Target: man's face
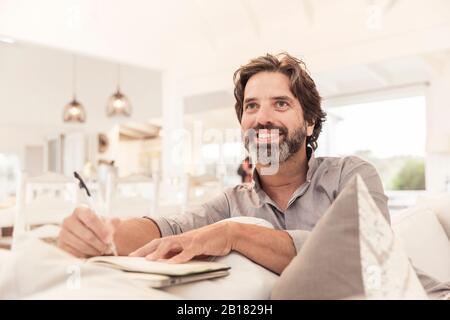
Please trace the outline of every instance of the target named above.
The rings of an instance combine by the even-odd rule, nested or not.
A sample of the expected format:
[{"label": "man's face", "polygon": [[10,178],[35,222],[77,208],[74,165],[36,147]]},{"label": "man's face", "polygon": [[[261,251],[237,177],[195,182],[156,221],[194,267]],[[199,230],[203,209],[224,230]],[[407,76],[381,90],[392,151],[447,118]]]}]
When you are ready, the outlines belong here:
[{"label": "man's face", "polygon": [[241,125],[244,135],[245,146],[247,150],[254,148],[259,151],[263,150],[267,153],[267,157],[273,157],[272,150],[276,151],[279,163],[286,161],[291,156],[300,150],[306,140],[306,136],[310,136],[313,132],[314,124],[307,124],[304,118],[303,111],[298,100],[291,92],[289,79],[286,75],[276,72],[260,72],[249,79],[246,85],[244,93],[244,101]]}]

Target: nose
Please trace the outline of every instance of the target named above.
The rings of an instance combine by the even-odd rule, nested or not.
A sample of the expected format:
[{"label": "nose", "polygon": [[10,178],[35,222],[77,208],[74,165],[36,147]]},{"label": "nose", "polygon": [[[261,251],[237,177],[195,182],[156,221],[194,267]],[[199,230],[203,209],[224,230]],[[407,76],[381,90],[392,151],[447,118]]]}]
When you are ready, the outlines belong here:
[{"label": "nose", "polygon": [[255,123],[262,125],[266,125],[274,122],[274,117],[272,108],[268,105],[261,105],[259,109],[258,110],[255,121],[257,122]]}]

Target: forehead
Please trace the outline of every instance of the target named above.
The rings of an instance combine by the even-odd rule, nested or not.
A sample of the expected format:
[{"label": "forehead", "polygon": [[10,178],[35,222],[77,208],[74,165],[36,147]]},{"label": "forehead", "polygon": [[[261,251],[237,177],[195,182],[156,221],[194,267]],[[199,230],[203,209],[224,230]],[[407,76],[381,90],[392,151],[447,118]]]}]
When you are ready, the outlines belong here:
[{"label": "forehead", "polygon": [[252,76],[248,81],[245,87],[244,93],[244,97],[250,97],[259,98],[279,96],[289,96],[295,98],[290,89],[290,82],[288,76],[279,72],[261,72]]}]

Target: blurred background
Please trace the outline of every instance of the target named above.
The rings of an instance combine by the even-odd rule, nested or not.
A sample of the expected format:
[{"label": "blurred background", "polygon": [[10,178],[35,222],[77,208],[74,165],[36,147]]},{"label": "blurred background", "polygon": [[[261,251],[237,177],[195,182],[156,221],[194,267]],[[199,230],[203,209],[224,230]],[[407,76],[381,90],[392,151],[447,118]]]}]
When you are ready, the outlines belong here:
[{"label": "blurred background", "polygon": [[450,0],[228,0],[141,1],[137,0],[44,0],[38,1],[0,0],[0,207],[9,208],[16,206],[22,176],[33,177],[50,172],[70,178],[75,169],[83,175],[108,208],[121,206],[112,204],[110,189],[123,182],[123,196],[137,195],[126,184],[148,184],[152,211],[175,204],[180,208],[210,199],[223,188],[241,182],[237,170],[245,156],[240,137],[239,124],[235,115],[232,77],[235,70],[252,58],[269,53],[287,52],[304,60],[321,93],[328,118],[319,142],[318,155],[325,156],[357,155],[373,163],[380,172],[393,210],[410,206],[421,193],[450,191]]}]

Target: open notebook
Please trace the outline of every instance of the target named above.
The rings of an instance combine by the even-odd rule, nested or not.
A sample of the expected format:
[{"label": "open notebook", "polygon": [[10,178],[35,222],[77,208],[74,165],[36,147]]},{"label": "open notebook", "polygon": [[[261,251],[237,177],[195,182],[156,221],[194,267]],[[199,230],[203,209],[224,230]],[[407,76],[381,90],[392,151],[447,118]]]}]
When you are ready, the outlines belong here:
[{"label": "open notebook", "polygon": [[228,275],[230,267],[221,263],[197,260],[186,262],[188,263],[177,264],[160,261],[149,261],[142,257],[114,256],[100,256],[87,259],[86,263],[91,263],[124,271],[127,277],[144,282],[151,287],[158,288],[195,281],[220,277]]}]

